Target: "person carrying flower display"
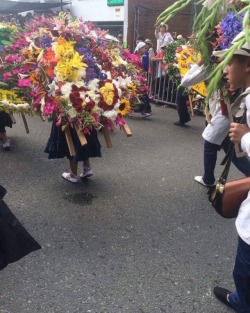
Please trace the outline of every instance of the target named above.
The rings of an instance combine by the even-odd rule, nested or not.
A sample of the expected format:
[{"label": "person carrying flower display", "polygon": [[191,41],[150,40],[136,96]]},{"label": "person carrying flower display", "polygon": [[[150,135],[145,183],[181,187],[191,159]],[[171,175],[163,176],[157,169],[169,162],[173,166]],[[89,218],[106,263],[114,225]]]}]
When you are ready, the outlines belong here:
[{"label": "person carrying flower display", "polygon": [[[0,138],[2,141],[2,147],[5,151],[9,151],[10,149],[10,140],[7,135],[6,132],[6,127],[10,127],[11,128],[13,124],[9,114],[3,110],[2,111],[0,106]],[[10,40],[9,39],[14,31],[16,31],[16,27],[15,26],[11,26],[4,23],[0,22],[0,63],[3,63],[4,53],[4,48],[10,44]],[[0,82],[4,81],[3,80],[3,74],[4,74],[2,69],[0,66]],[[3,99],[3,95],[4,91],[0,88],[1,99]]]},{"label": "person carrying flower display", "polygon": [[[202,134],[204,140],[204,174],[201,176],[194,176],[195,181],[207,187],[212,186],[216,180],[214,174],[217,158],[217,154],[221,147],[222,147],[226,154],[229,148],[228,134],[229,126],[229,121],[227,111],[221,93],[217,89],[209,99],[209,111],[212,117],[211,121],[207,125]],[[208,79],[209,73],[204,65],[204,61],[201,59],[198,63],[193,66],[182,79],[181,85],[185,87],[189,87]],[[237,168],[246,176],[250,176],[250,160],[246,157],[237,158],[234,150],[233,154],[232,161]]]},{"label": "person carrying flower display", "polygon": [[67,157],[69,160],[70,172],[64,172],[62,175],[63,178],[68,181],[74,183],[78,183],[77,171],[78,173],[78,162],[83,161],[83,170],[81,174],[80,173],[80,178],[90,178],[93,174],[89,159],[93,157],[101,157],[101,146],[97,136],[97,132],[94,127],[85,135],[87,144],[82,145],[80,141],[79,137],[75,128],[69,128],[75,151],[75,155],[71,155],[70,151],[65,134],[62,130],[62,128],[56,126],[55,120],[52,124],[51,133],[48,142],[46,146],[45,151],[48,155],[48,159],[55,159]]},{"label": "person carrying flower display", "polygon": [[[139,108],[139,112],[146,118],[152,115],[150,100],[148,96],[147,92],[142,93],[139,97],[141,104]],[[146,43],[144,42],[138,42],[137,47],[136,45],[134,56],[135,54],[135,62],[139,68],[141,68],[143,71],[143,56],[145,55],[146,49]],[[146,76],[146,71],[145,74]]]},{"label": "person carrying flower display", "polygon": [[[214,288],[214,294],[219,300],[239,313],[250,313],[250,229],[250,192],[247,198],[242,203],[235,223],[238,234],[238,245],[233,275],[236,291],[232,292],[224,288],[218,286]],[[238,108],[245,110],[246,116],[246,124],[231,123],[229,133],[230,140],[235,143],[240,143],[243,150],[250,156],[250,46],[246,43],[241,47],[237,49],[237,42],[242,33],[233,40],[232,47],[235,46],[232,56],[224,71],[226,77],[232,89],[243,88],[245,96],[241,95],[240,106],[233,111],[235,115]],[[219,57],[226,57],[230,50],[219,51],[214,54]]]},{"label": "person carrying flower display", "polygon": [[0,138],[2,141],[2,146],[3,150],[8,151],[10,151],[10,139],[7,135],[6,131],[6,127],[12,127],[12,121],[9,115],[9,114],[0,111]]},{"label": "person carrying flower display", "polygon": [[135,63],[126,62],[127,50],[122,50],[114,37],[108,36],[107,31],[95,29],[92,23],[86,23],[79,19],[75,19],[68,14],[61,12],[58,17],[45,18],[36,16],[30,24],[26,25],[25,32],[17,33],[11,40],[9,46],[5,47],[3,69],[3,82],[5,98],[0,98],[0,111],[36,115],[52,122],[51,134],[45,149],[49,158],[69,157],[71,171],[63,174],[63,178],[73,182],[77,182],[77,166],[79,161],[84,161],[84,170],[81,177],[89,177],[93,174],[89,162],[89,157],[101,157],[100,144],[97,137],[97,130],[105,128],[104,134],[108,145],[108,132],[114,131],[117,126],[124,129],[127,136],[133,135],[125,121],[126,116],[131,110],[131,105],[138,102],[138,96],[144,89],[146,81]]}]

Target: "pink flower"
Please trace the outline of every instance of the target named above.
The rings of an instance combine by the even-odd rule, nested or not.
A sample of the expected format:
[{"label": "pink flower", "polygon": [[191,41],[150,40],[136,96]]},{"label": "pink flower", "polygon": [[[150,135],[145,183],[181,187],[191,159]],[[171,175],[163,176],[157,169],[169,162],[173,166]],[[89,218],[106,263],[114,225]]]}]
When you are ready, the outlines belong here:
[{"label": "pink flower", "polygon": [[125,120],[121,117],[118,115],[116,119],[116,124],[120,126],[126,125],[125,124]]},{"label": "pink flower", "polygon": [[11,78],[11,73],[8,72],[3,74],[3,79],[7,81]]},{"label": "pink flower", "polygon": [[83,133],[86,134],[90,134],[90,130],[89,127],[85,127],[83,130]]},{"label": "pink flower", "polygon": [[19,79],[18,82],[18,87],[27,87],[31,85],[31,80],[28,78],[22,78],[24,79]]},{"label": "pink flower", "polygon": [[8,55],[5,57],[5,61],[8,63],[12,63],[17,62],[21,63],[23,61],[23,57],[19,55],[15,54],[17,55]]},{"label": "pink flower", "polygon": [[59,115],[56,122],[56,126],[59,127],[61,125],[62,121],[62,117]]},{"label": "pink flower", "polygon": [[12,69],[12,74],[16,75],[20,73],[20,69],[14,69],[13,71]]},{"label": "pink flower", "polygon": [[45,105],[43,109],[43,111],[44,115],[49,116],[50,116],[55,112],[57,111],[57,107],[58,107],[56,103],[52,101],[47,101],[45,104]]}]

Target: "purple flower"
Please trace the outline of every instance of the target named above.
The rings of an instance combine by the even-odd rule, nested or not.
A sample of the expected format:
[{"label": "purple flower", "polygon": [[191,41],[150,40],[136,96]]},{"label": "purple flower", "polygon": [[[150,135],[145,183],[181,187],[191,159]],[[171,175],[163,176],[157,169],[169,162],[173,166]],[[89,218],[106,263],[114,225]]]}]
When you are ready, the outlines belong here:
[{"label": "purple flower", "polygon": [[231,12],[226,15],[226,17],[221,21],[220,25],[221,29],[221,37],[224,39],[220,42],[220,46],[223,50],[228,48],[231,44],[236,35],[242,31],[242,23],[243,15],[238,15],[233,12]]},{"label": "purple flower", "polygon": [[41,39],[41,47],[43,48],[50,47],[52,42],[52,39],[50,35],[46,34],[45,33]]},{"label": "purple flower", "polygon": [[95,62],[93,53],[92,49],[86,46],[86,47],[81,46],[76,48],[77,52],[84,58],[81,60],[89,66],[86,69],[86,81],[88,82],[94,79],[99,77],[99,72],[100,72],[99,68],[95,65]]}]

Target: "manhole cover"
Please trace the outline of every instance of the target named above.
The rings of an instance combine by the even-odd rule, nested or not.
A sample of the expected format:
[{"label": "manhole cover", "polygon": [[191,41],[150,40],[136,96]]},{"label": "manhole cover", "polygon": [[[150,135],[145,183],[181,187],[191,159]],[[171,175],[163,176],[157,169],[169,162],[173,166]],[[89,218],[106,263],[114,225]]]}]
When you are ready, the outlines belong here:
[{"label": "manhole cover", "polygon": [[64,195],[64,199],[65,199],[70,202],[79,204],[83,205],[87,204],[88,205],[92,204],[93,199],[95,196],[90,193],[86,193],[82,192],[81,193],[69,194]]}]

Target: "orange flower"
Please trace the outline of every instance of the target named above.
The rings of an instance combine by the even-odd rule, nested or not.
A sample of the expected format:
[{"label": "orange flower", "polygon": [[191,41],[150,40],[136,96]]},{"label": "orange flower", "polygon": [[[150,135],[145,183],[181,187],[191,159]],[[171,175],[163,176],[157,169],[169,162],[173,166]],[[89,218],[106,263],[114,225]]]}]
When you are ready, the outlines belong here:
[{"label": "orange flower", "polygon": [[57,63],[57,59],[53,50],[51,49],[53,48],[48,48],[46,52],[44,52],[43,57],[43,58],[46,62],[51,64],[52,65],[56,65]]},{"label": "orange flower", "polygon": [[47,67],[45,70],[46,75],[50,77],[51,78],[52,76],[53,78],[55,74],[54,73],[54,69],[51,67]]}]

